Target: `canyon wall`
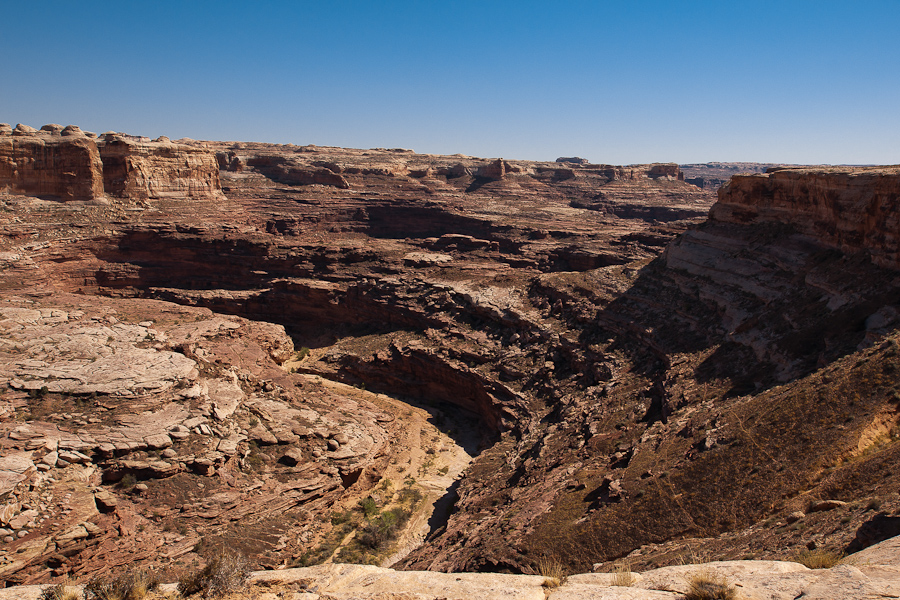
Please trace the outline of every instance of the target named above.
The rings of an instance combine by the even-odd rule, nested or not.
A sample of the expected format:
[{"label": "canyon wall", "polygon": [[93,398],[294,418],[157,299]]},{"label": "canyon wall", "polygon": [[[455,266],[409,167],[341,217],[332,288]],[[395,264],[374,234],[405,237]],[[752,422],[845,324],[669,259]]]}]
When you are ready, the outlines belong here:
[{"label": "canyon wall", "polygon": [[56,196],[64,200],[85,199],[95,199],[103,196],[102,165],[96,142],[76,127],[47,126],[40,131],[19,124],[14,131],[8,125],[0,124],[0,191],[41,196]]},{"label": "canyon wall", "polygon": [[14,130],[8,124],[0,124],[0,190],[8,193],[55,197],[64,200],[98,200],[107,196],[124,199],[139,200],[179,197],[202,199],[222,199],[216,155],[204,148],[174,143],[163,137],[152,141],[146,138],[109,133],[98,140],[94,134],[73,126],[46,125],[39,130],[20,124]]},{"label": "canyon wall", "polygon": [[738,224],[777,223],[790,225],[797,231],[846,252],[868,251],[877,265],[900,269],[900,220],[896,211],[897,201],[900,196],[900,166],[856,167],[776,168],[765,174],[737,175],[718,191],[719,200],[710,210],[710,218],[715,221]]},{"label": "canyon wall", "polygon": [[136,141],[128,136],[108,134],[98,144],[103,172],[103,182],[106,193],[117,197],[137,199],[151,199],[173,197],[222,198],[218,164],[213,153],[204,149],[170,142],[167,138],[159,138],[150,142]]}]

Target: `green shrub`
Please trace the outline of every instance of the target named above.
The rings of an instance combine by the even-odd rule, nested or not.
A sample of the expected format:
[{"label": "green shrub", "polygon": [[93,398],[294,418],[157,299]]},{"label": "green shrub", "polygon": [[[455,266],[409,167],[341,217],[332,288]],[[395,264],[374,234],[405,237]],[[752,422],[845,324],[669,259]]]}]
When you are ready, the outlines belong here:
[{"label": "green shrub", "polygon": [[395,538],[398,532],[410,517],[411,513],[408,509],[395,508],[381,513],[376,517],[366,521],[359,530],[356,537],[360,544],[374,550],[382,549]]},{"label": "green shrub", "polygon": [[378,508],[374,499],[370,496],[359,501],[358,505],[364,516],[368,518],[378,512]]}]

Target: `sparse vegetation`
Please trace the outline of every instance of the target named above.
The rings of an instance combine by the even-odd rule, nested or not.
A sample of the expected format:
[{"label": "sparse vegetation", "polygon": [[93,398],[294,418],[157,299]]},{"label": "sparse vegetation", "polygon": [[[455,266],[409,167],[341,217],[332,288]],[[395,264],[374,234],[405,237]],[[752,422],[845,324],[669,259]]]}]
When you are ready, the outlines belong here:
[{"label": "sparse vegetation", "polygon": [[613,586],[628,587],[632,586],[635,582],[636,579],[632,572],[629,564],[618,564],[613,574],[612,583]]},{"label": "sparse vegetation", "polygon": [[[376,500],[372,497],[361,499],[352,510],[333,512],[331,518],[332,530],[319,546],[307,552],[299,559],[298,564],[304,566],[319,564],[333,555],[336,562],[363,564],[378,564],[383,556],[391,551],[392,545],[424,496],[407,481],[407,486],[395,493],[391,508],[380,508]],[[386,490],[392,486],[380,486]]]},{"label": "sparse vegetation", "polygon": [[118,576],[100,576],[92,578],[84,587],[84,600],[143,600],[151,592],[158,588],[159,581],[154,574],[138,570],[129,572]]},{"label": "sparse vegetation", "polygon": [[870,499],[866,505],[866,510],[874,510],[876,511],[881,509],[882,505],[882,498],[875,497]]},{"label": "sparse vegetation", "polygon": [[40,600],[81,600],[81,595],[78,589],[72,585],[72,582],[68,581],[52,586],[44,588],[40,596]]},{"label": "sparse vegetation", "polygon": [[564,565],[557,557],[543,557],[538,563],[538,570],[541,576],[545,578],[542,587],[553,588],[558,587],[564,583],[566,579],[566,574]]},{"label": "sparse vegetation", "polygon": [[382,550],[396,537],[398,532],[411,516],[411,512],[408,508],[399,507],[374,514],[363,523],[356,536],[356,540],[362,545],[372,550]]},{"label": "sparse vegetation", "polygon": [[845,555],[839,552],[818,548],[820,549],[808,550],[800,553],[790,559],[812,569],[823,569],[830,568],[840,563]]},{"label": "sparse vegetation", "polygon": [[309,347],[303,346],[296,353],[296,360],[302,360],[306,358],[309,354],[311,349],[307,348]]},{"label": "sparse vegetation", "polygon": [[181,578],[178,584],[178,592],[186,597],[199,594],[204,598],[212,598],[235,592],[244,588],[250,573],[249,561],[242,555],[232,552],[223,552],[209,561],[204,568],[185,575]]},{"label": "sparse vegetation", "polygon": [[737,589],[731,584],[725,576],[710,568],[702,568],[689,576],[687,580],[688,586],[688,591],[684,596],[684,600],[737,600],[738,596]]},{"label": "sparse vegetation", "polygon": [[370,496],[362,499],[358,502],[359,507],[365,517],[369,517],[374,514],[378,513],[378,508],[374,499]]}]

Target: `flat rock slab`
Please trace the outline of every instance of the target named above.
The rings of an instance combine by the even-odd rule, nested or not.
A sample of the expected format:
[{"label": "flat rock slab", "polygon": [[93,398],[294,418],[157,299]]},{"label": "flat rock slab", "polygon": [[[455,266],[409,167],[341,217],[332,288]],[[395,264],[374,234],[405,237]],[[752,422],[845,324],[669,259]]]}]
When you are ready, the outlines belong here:
[{"label": "flat rock slab", "polygon": [[475,597],[481,600],[545,600],[544,577],[538,576],[483,573],[447,573],[416,571],[398,571],[366,565],[331,564],[312,567],[275,571],[255,572],[252,577],[253,583],[305,583],[309,590],[322,596],[339,599],[362,598],[382,598],[386,600],[396,598],[422,599],[444,598],[448,600],[468,600]]},{"label": "flat rock slab", "polygon": [[[846,564],[827,569],[811,570],[797,563],[774,561],[724,561],[710,563],[669,567],[634,574],[636,581],[632,586],[613,586],[613,574],[575,574],[557,587],[547,585],[548,579],[544,576],[485,573],[448,573],[421,571],[399,571],[367,565],[334,564],[252,573],[249,582],[253,587],[246,596],[276,600],[278,596],[266,590],[284,585],[302,589],[294,596],[335,600],[432,600],[436,598],[455,600],[672,600],[682,598],[692,574],[703,572],[724,575],[744,600],[833,600],[839,598],[862,600],[900,597],[900,570],[892,565],[867,562],[864,568],[878,569],[879,577],[869,577],[858,567]],[[36,600],[41,597],[42,585],[0,589],[0,600]],[[898,560],[895,551],[900,541],[889,540],[873,547],[864,558],[868,561],[881,558],[888,563]],[[56,541],[86,537],[88,532],[78,525],[59,536]],[[173,591],[174,584],[165,584],[165,591]],[[226,502],[231,496],[226,494],[221,499]]]},{"label": "flat rock slab", "polygon": [[573,584],[567,583],[561,587],[549,590],[548,600],[674,600],[684,598],[681,594],[666,591],[645,589],[632,587],[591,585],[585,584]]},{"label": "flat rock slab", "polygon": [[0,311],[0,377],[9,381],[11,386],[21,389],[36,390],[46,387],[49,392],[80,394],[98,393],[122,396],[135,396],[150,392],[167,390],[180,380],[193,378],[196,374],[194,361],[177,352],[138,347],[143,342],[154,339],[154,331],[149,327],[119,323],[109,325],[91,321],[70,321],[66,311],[48,309],[36,310],[3,307]]},{"label": "flat rock slab", "polygon": [[11,453],[0,458],[0,495],[4,495],[14,489],[17,484],[26,479],[35,470],[35,466],[31,458],[31,453]]}]

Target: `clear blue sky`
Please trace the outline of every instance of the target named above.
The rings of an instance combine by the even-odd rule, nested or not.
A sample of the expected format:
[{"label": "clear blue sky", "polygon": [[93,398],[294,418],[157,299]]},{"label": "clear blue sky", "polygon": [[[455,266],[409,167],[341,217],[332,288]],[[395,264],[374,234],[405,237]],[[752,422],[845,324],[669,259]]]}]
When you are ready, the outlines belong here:
[{"label": "clear blue sky", "polygon": [[75,124],[97,132],[113,130],[142,135],[358,147],[407,147],[423,152],[544,160],[575,155],[605,163],[740,161],[811,163],[900,163],[900,0],[843,1],[813,0],[687,2],[623,1],[337,1],[49,1],[1,0],[0,5],[0,122]]}]

